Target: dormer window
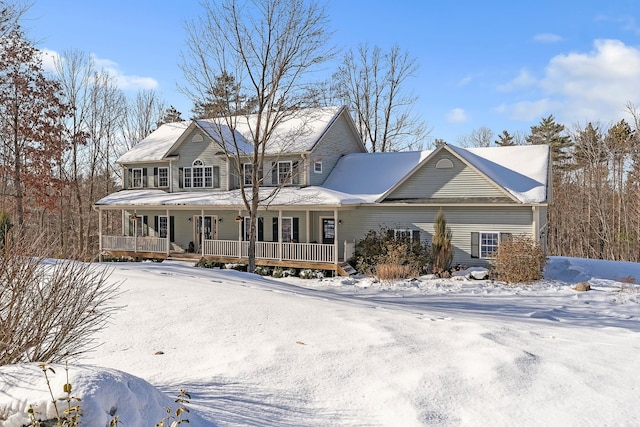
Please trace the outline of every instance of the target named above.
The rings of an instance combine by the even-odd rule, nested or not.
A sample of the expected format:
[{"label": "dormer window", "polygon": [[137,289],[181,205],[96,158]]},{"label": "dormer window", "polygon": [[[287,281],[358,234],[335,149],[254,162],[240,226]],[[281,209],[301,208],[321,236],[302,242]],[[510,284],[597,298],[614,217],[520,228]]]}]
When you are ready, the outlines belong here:
[{"label": "dormer window", "polygon": [[453,163],[450,159],[446,158],[441,158],[436,164],[436,169],[443,169],[452,168],[454,167]]},{"label": "dormer window", "polygon": [[195,143],[202,143],[204,140],[203,136],[201,134],[197,134],[192,137],[192,142]]}]

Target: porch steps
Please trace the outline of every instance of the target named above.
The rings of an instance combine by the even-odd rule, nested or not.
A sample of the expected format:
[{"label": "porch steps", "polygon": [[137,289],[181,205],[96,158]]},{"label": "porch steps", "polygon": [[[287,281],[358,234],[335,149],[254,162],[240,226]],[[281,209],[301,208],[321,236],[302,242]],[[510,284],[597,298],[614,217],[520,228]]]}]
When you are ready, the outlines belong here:
[{"label": "porch steps", "polygon": [[347,262],[343,262],[339,264],[337,269],[338,273],[342,276],[351,276],[357,274],[357,272],[353,266],[352,266]]}]

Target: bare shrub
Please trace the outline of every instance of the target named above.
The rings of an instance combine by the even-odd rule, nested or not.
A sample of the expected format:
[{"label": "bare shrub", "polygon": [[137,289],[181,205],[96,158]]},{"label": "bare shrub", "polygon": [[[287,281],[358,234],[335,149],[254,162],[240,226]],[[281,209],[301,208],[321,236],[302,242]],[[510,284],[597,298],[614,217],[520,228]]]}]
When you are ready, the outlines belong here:
[{"label": "bare shrub", "polygon": [[543,270],[546,263],[546,258],[538,242],[525,235],[516,235],[500,243],[493,262],[494,271],[498,279],[511,283],[519,283],[528,282],[541,279]]},{"label": "bare shrub", "polygon": [[377,277],[384,280],[401,279],[415,277],[428,272],[430,263],[430,250],[428,244],[420,242],[417,238],[413,239],[408,236],[398,237],[394,236],[394,231],[382,226],[379,230],[370,230],[365,237],[356,244],[354,259],[350,261],[355,264],[357,270],[361,273]]},{"label": "bare shrub", "polygon": [[9,239],[0,251],[0,365],[31,361],[58,362],[72,358],[95,347],[94,334],[102,329],[111,315],[117,308],[112,302],[118,291],[118,284],[109,281],[111,270],[95,264],[66,260],[54,260],[32,255],[45,253],[41,239],[25,243]]}]

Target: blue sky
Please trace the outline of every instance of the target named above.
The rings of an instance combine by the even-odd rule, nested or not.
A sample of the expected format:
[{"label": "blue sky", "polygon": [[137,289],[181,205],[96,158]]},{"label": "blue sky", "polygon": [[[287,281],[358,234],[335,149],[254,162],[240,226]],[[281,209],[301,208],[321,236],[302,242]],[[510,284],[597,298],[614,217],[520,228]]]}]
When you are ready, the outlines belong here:
[{"label": "blue sky", "polygon": [[[431,138],[442,138],[455,145],[460,137],[484,126],[498,134],[507,129],[510,133],[525,132],[551,113],[569,129],[593,120],[605,124],[628,117],[624,111],[628,101],[640,107],[640,0],[622,0],[569,2],[556,0],[522,1],[459,1],[455,2],[417,1],[328,0],[327,8],[334,34],[333,44],[346,50],[365,42],[387,49],[395,43],[415,57],[420,68],[406,86],[419,98],[414,110],[431,125]],[[185,38],[184,23],[196,17],[200,10],[199,1],[115,0],[36,0],[22,25],[39,48],[57,52],[74,49],[93,54],[100,64],[117,76],[120,87],[132,95],[140,88],[154,88],[167,104],[172,104],[188,119],[192,105],[176,88],[184,80],[178,65]],[[326,64],[328,74],[335,64]]]}]

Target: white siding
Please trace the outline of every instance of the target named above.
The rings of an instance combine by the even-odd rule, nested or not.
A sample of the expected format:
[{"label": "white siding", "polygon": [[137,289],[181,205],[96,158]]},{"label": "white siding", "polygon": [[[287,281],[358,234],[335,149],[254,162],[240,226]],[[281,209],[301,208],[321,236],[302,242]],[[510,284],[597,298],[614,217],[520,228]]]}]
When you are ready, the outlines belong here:
[{"label": "white siding", "polygon": [[[344,155],[351,153],[364,151],[359,141],[359,136],[355,133],[353,128],[348,121],[349,119],[346,109],[336,120],[317,144],[309,157],[309,163],[307,166],[309,178],[309,185],[322,185],[340,158]],[[322,161],[322,173],[314,173],[313,166],[316,161]]]},{"label": "white siding", "polygon": [[[521,234],[532,236],[532,210],[530,206],[496,207],[462,207],[444,207],[443,209],[448,225],[452,231],[455,250],[454,264],[475,265],[486,265],[488,261],[471,257],[471,232],[487,232]],[[351,241],[360,239],[370,230],[377,230],[383,225],[389,228],[407,228],[421,231],[421,240],[430,243],[434,230],[434,222],[440,208],[436,206],[432,207],[412,206],[379,206],[362,207],[352,211],[341,211],[339,217],[343,222],[339,227],[340,251],[344,240]]]},{"label": "white siding", "polygon": [[[173,171],[172,175],[173,191],[204,191],[227,190],[227,170],[226,157],[215,154],[221,152],[221,147],[207,135],[203,133],[197,128],[189,134],[174,154],[179,154],[179,159],[173,162]],[[197,159],[201,160],[205,166],[210,166],[219,167],[220,173],[220,188],[180,188],[179,184],[180,174],[180,168],[191,167],[193,163]],[[192,142],[193,135],[200,135],[204,138],[202,142]]]},{"label": "white siding", "polygon": [[[507,194],[488,179],[469,167],[447,151],[443,150],[425,164],[388,196],[387,199],[436,198],[463,198],[467,197],[478,198],[487,197],[485,198],[507,197]],[[449,159],[453,163],[453,168],[436,168],[436,163],[442,159]]]}]

